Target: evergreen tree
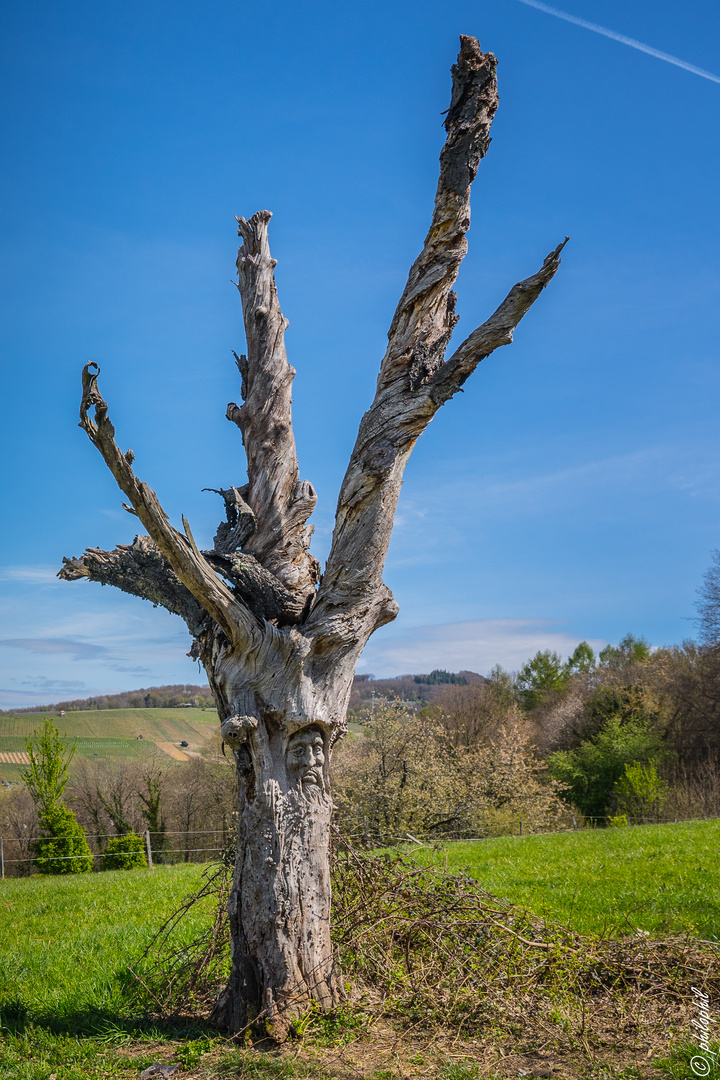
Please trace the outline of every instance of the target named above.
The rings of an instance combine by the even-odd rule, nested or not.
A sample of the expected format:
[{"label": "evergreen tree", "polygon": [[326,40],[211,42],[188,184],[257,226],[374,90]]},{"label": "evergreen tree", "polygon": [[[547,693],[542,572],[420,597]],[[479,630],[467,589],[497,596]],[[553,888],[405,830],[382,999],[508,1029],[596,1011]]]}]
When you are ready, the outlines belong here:
[{"label": "evergreen tree", "polygon": [[21,775],[37,808],[42,835],[31,844],[38,868],[45,873],[74,873],[92,871],[93,860],[84,831],[73,813],[63,802],[63,794],[69,778],[69,766],[75,752],[75,743],[69,744],[50,720],[45,719],[42,726],[25,742],[30,764]]}]

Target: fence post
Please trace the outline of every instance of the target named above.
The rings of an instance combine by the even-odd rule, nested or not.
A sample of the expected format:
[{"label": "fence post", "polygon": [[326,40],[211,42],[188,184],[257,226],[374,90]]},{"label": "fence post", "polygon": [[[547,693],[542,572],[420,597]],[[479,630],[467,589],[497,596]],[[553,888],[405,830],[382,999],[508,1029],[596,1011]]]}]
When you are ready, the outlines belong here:
[{"label": "fence post", "polygon": [[145,830],[145,841],[147,857],[148,865],[149,869],[153,869],[153,863],[151,843],[150,834],[149,830]]},{"label": "fence post", "polygon": [[578,828],[577,822],[574,814],[571,814],[573,826],[574,831],[575,830],[579,829]]},{"label": "fence post", "polygon": [[521,820],[519,823],[519,835],[522,836],[523,834],[523,823]]},{"label": "fence post", "polygon": [[4,868],[4,859],[3,840],[0,836],[0,879],[4,879],[5,875]]}]

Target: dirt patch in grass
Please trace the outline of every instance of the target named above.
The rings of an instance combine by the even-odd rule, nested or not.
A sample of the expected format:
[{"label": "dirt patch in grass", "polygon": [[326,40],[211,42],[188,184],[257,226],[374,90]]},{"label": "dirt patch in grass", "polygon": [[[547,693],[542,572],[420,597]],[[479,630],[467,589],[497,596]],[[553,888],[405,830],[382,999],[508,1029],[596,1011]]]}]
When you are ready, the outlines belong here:
[{"label": "dirt patch in grass", "polygon": [[[204,1080],[274,1078],[278,1080],[401,1080],[516,1080],[520,1077],[577,1080],[581,1078],[641,1078],[645,1080],[669,1080],[667,1037],[663,1046],[646,1049],[642,1041],[612,1046],[609,1054],[596,1046],[571,1038],[566,1045],[558,1045],[554,1036],[542,1043],[533,1043],[531,1038],[463,1038],[451,1033],[414,1031],[379,1019],[350,1044],[332,1047],[317,1045],[311,1037],[280,1047],[234,1045],[231,1040],[213,1043],[195,1062],[181,1063],[176,1074],[179,1080]],[[149,1060],[166,1063],[182,1062],[184,1043],[162,1043],[150,1048],[145,1044],[123,1048],[123,1056],[138,1062],[138,1073]]]}]

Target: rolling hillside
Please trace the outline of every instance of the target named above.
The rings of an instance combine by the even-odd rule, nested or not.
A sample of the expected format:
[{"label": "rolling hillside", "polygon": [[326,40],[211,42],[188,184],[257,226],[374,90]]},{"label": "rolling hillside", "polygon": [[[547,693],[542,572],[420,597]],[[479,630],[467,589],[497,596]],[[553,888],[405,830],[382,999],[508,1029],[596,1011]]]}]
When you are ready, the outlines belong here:
[{"label": "rolling hillside", "polygon": [[[160,752],[175,760],[190,761],[187,751],[191,754],[205,746],[218,731],[218,718],[214,708],[151,708],[73,711],[65,715],[32,713],[15,716],[0,716],[0,781],[17,782],[23,767],[21,755],[25,752],[25,740],[40,726],[45,714],[50,717],[62,733],[77,739],[76,758],[92,760],[96,758],[116,760],[141,758]],[[181,742],[188,743],[186,748],[179,747]]]}]

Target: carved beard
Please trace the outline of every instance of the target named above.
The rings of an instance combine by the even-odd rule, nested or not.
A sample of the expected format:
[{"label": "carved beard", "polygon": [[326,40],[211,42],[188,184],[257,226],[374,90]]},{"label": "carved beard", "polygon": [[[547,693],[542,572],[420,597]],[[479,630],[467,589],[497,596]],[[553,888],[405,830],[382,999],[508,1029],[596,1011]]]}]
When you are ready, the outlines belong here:
[{"label": "carved beard", "polygon": [[296,775],[290,793],[299,801],[305,803],[324,803],[328,801],[321,767],[311,767],[300,774]]}]

